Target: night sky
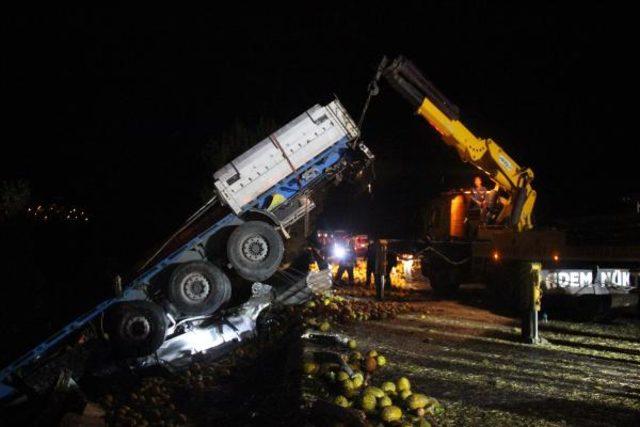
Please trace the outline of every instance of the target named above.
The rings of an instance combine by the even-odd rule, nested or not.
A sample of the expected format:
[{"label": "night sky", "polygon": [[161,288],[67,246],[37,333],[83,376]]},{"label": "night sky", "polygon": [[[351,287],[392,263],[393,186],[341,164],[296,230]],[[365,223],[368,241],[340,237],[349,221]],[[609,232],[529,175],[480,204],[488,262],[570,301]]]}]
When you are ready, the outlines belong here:
[{"label": "night sky", "polygon": [[[555,6],[540,3],[496,5],[492,2],[469,2],[464,6],[448,2],[418,2],[413,6],[362,4],[307,3],[283,9],[240,3],[235,11],[226,11],[214,2],[209,10],[125,9],[116,11],[58,10],[25,10],[4,14],[3,84],[4,119],[0,179],[27,179],[37,200],[58,200],[87,207],[113,247],[131,257],[156,244],[201,204],[201,190],[213,172],[202,158],[203,146],[239,120],[249,127],[261,117],[283,124],[314,104],[327,102],[336,93],[355,118],[359,115],[369,79],[382,55],[406,54],[462,110],[464,122],[479,135],[496,139],[519,163],[534,168],[539,196],[538,219],[593,213],[621,193],[638,192],[636,140],[628,102],[635,84],[632,28],[624,17],[629,13],[606,4]],[[412,214],[425,200],[449,188],[469,184],[475,170],[460,163],[454,152],[439,141],[436,135],[389,86],[373,102],[363,130],[366,142],[378,156],[376,192],[369,202],[377,224],[384,223],[389,234],[410,234]],[[354,218],[353,209],[363,209],[338,198],[334,206],[339,218]],[[328,226],[359,226],[330,220]]]}]

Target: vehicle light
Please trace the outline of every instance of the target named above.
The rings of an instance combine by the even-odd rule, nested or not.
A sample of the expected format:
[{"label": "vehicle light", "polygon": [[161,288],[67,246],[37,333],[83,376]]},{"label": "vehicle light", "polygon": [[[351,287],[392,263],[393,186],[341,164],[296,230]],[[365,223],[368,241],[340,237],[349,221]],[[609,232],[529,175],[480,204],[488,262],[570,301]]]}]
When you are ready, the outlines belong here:
[{"label": "vehicle light", "polygon": [[406,258],[408,259],[403,259],[401,260],[403,268],[403,272],[405,276],[409,276],[411,275],[414,261],[412,258]]},{"label": "vehicle light", "polygon": [[346,251],[344,247],[340,245],[336,244],[333,249],[333,255],[337,258],[341,259],[345,257]]},{"label": "vehicle light", "polygon": [[491,258],[496,262],[500,260],[500,253],[496,250],[494,250],[491,255]]}]

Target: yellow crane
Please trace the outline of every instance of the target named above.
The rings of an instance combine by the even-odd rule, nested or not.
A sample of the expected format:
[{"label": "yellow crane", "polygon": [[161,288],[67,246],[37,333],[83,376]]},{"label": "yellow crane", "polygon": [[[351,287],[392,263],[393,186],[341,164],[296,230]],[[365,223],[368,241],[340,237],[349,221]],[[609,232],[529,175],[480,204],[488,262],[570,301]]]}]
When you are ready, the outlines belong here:
[{"label": "yellow crane", "polygon": [[401,56],[390,62],[383,58],[369,87],[369,93],[360,120],[362,122],[372,97],[379,93],[378,82],[384,76],[391,86],[412,104],[417,114],[424,118],[440,135],[447,145],[454,147],[462,160],[472,165],[489,177],[503,197],[494,205],[497,215],[491,217],[490,224],[485,223],[487,216],[481,216],[478,228],[474,230],[476,221],[468,213],[466,199],[456,191],[447,193],[446,203],[432,203],[433,213],[429,218],[429,238],[421,258],[422,273],[426,276],[435,292],[449,294],[455,292],[461,283],[485,283],[492,294],[510,306],[526,312],[523,332],[529,342],[535,342],[538,336],[530,331],[535,330],[536,319],[535,312],[540,309],[540,292],[543,276],[549,293],[562,294],[565,290],[574,288],[560,285],[552,278],[591,273],[592,282],[585,285],[596,287],[600,290],[608,286],[605,275],[614,271],[621,277],[630,277],[630,270],[637,270],[640,262],[640,246],[593,246],[575,245],[567,240],[567,234],[562,230],[540,227],[533,228],[532,216],[537,194],[531,184],[535,175],[531,169],[520,165],[492,139],[478,137],[461,122],[459,110],[407,59]]},{"label": "yellow crane", "polygon": [[458,108],[436,89],[409,60],[401,56],[389,64],[384,57],[375,78],[373,87],[377,89],[376,82],[383,74],[389,83],[416,108],[416,113],[428,121],[441,136],[445,143],[455,148],[462,160],[471,164],[487,175],[502,190],[508,195],[504,198],[500,198],[501,206],[495,223],[508,225],[517,231],[529,230],[533,227],[532,214],[536,198],[536,191],[530,186],[535,174],[530,168],[522,167],[493,140],[478,137],[461,122]]}]

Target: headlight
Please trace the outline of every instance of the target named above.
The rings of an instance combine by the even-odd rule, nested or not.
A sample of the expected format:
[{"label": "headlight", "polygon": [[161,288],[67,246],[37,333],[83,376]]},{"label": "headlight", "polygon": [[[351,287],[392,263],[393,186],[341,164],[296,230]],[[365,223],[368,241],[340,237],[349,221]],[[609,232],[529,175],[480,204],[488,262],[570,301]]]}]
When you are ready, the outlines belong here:
[{"label": "headlight", "polygon": [[333,248],[333,256],[340,259],[344,258],[346,251],[344,247],[340,245],[336,244]]}]

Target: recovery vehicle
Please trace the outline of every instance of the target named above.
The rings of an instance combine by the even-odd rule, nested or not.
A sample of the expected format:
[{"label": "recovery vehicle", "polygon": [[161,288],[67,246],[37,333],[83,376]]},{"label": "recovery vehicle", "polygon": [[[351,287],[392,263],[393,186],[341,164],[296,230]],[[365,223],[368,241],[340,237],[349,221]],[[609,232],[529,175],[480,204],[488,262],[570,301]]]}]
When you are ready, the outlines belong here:
[{"label": "recovery vehicle", "polygon": [[637,241],[624,245],[572,245],[564,231],[534,227],[532,216],[537,195],[532,185],[534,174],[531,168],[521,166],[499,145],[491,139],[478,137],[463,124],[458,107],[450,101],[408,60],[401,56],[389,63],[385,57],[380,64],[369,88],[369,95],[365,109],[372,97],[379,93],[378,82],[383,76],[437,132],[445,143],[456,150],[463,162],[469,163],[492,181],[496,187],[489,192],[486,221],[473,216],[468,192],[454,191],[447,193],[440,202],[432,205],[428,214],[429,242],[421,263],[423,272],[436,292],[452,295],[463,282],[484,281],[496,296],[513,307],[526,307],[534,296],[528,291],[533,263],[541,264],[542,285],[546,294],[560,294],[584,297],[582,301],[605,295],[608,306],[619,304],[628,305],[637,304],[637,294],[629,294],[632,276],[640,267],[640,248]]},{"label": "recovery vehicle", "polygon": [[[179,364],[182,357],[219,348],[224,345],[255,335],[260,315],[274,301],[283,304],[299,302],[310,296],[310,290],[331,286],[330,272],[309,273],[292,281],[294,285],[273,295],[274,288],[265,283],[280,269],[290,228],[314,208],[313,193],[320,185],[342,179],[372,161],[373,155],[359,139],[359,128],[336,98],[325,106],[315,105],[235,159],[214,174],[215,196],[200,209],[145,262],[140,272],[123,290],[120,284],[115,296],[70,323],[57,333],[0,371],[0,399],[8,399],[26,388],[36,388],[30,380],[38,376],[38,371],[56,348],[93,322],[115,356],[136,367],[154,364]],[[221,312],[237,289],[236,282],[252,290],[251,298],[242,305]]]}]

